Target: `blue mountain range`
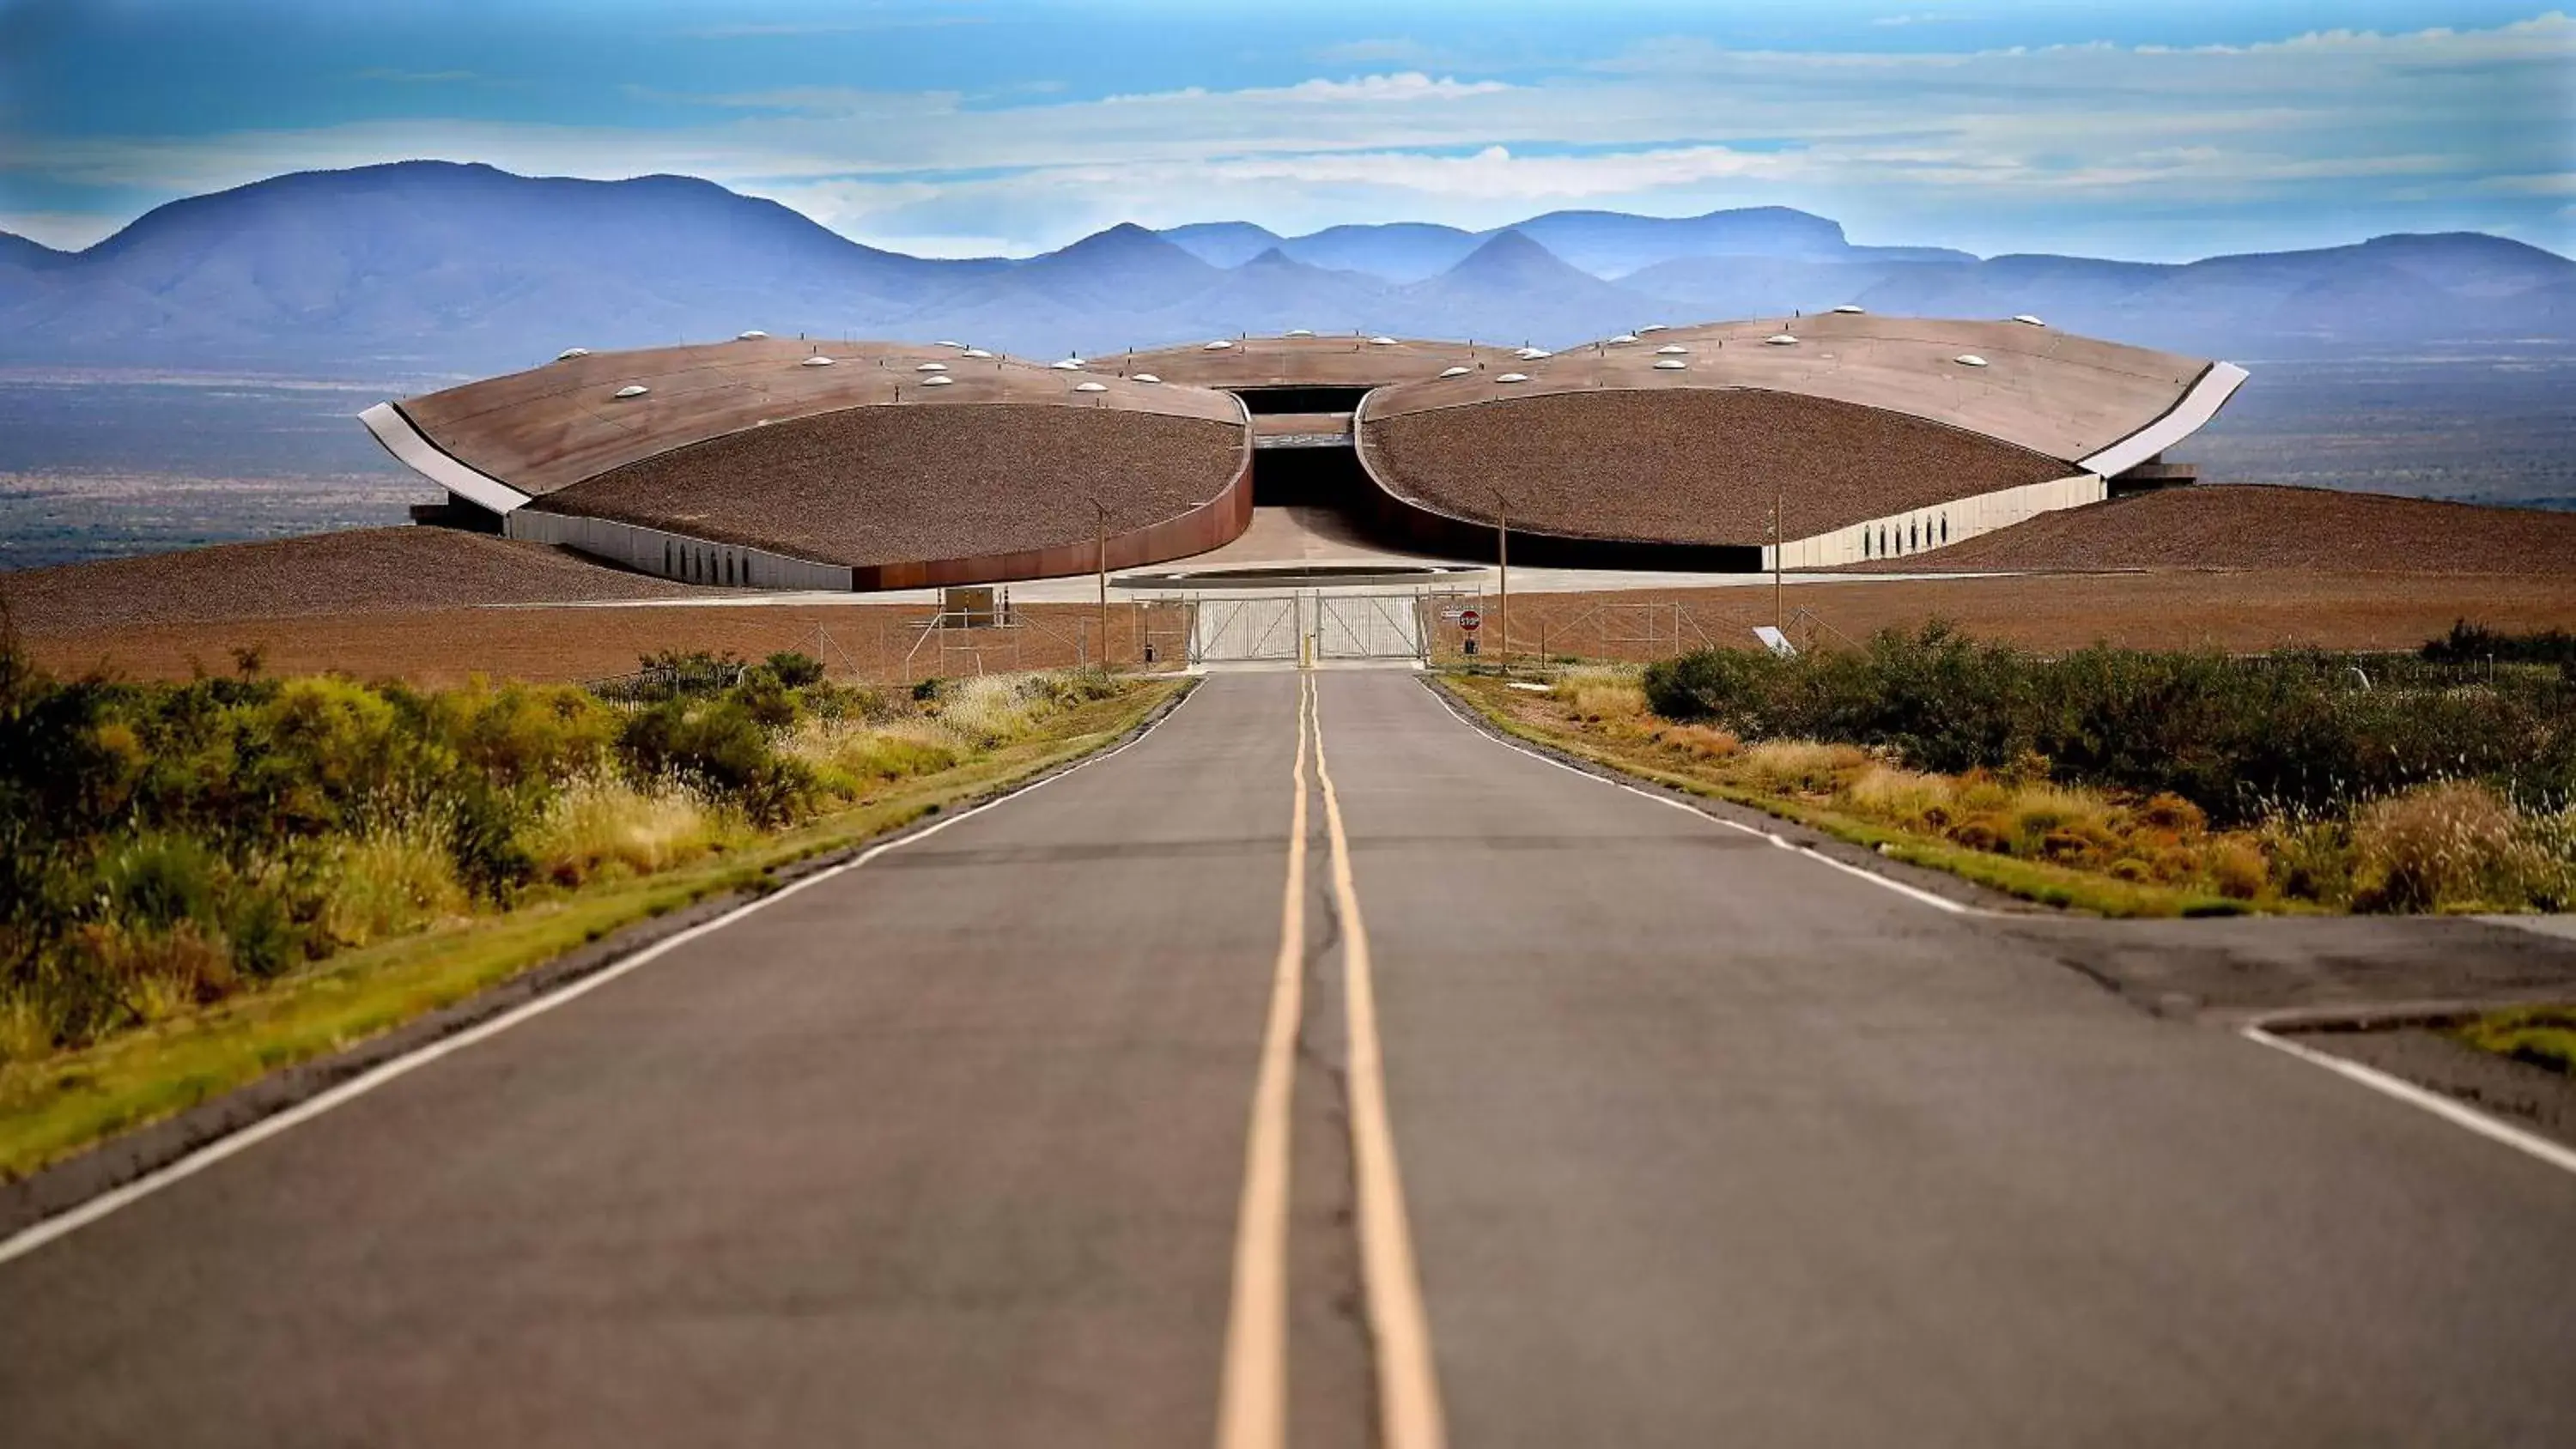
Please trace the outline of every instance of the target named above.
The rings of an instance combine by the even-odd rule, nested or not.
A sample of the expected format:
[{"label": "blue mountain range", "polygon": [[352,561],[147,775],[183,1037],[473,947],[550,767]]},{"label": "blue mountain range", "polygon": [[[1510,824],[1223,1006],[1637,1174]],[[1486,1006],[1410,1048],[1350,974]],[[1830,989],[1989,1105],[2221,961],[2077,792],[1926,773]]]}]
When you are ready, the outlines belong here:
[{"label": "blue mountain range", "polygon": [[1029,355],[1056,356],[1297,327],[1565,344],[1649,323],[1766,316],[1852,304],[1894,313],[1976,317],[2036,313],[2064,329],[2238,359],[2448,348],[2576,348],[2576,262],[2515,241],[2476,233],[2384,236],[2342,247],[2159,264],[1852,244],[1833,220],[1774,206],[1679,218],[1561,210],[1481,233],[1406,221],[1284,237],[1245,222],[1210,222],[1156,232],[1124,224],[1034,258],[926,259],[857,244],[783,206],[679,175],[606,182],[516,176],[485,166],[411,161],[342,171],[299,173],[161,206],[92,248],[64,253],[0,232],[0,364],[165,368],[249,367],[340,377],[472,374],[532,365],[573,344],[599,349],[720,338],[754,326],[781,335],[951,338]]}]

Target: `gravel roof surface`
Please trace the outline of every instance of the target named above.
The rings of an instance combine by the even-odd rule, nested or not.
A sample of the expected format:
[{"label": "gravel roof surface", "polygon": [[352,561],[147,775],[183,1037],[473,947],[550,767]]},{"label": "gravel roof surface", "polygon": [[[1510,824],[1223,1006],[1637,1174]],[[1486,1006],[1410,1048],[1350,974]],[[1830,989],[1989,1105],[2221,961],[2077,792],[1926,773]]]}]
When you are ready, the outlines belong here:
[{"label": "gravel roof surface", "polygon": [[1240,469],[1247,435],[1242,424],[1119,410],[1001,404],[911,408],[858,408],[740,432],[638,462],[545,496],[538,508],[632,523],[827,563],[873,565],[972,557],[1088,542],[1097,528],[1092,496],[1107,506],[1110,533],[1128,532],[1183,514],[1218,497]]},{"label": "gravel roof surface", "polygon": [[[1384,417],[1519,396],[1610,387],[1680,391],[1740,387],[1799,393],[1924,417],[2070,461],[2090,456],[2151,424],[2175,405],[2210,366],[2206,361],[2015,323],[1829,314],[1670,328],[1625,343],[1601,342],[1563,349],[1544,359],[1487,366],[1461,378],[1406,382],[1370,400],[1371,414]],[[1499,384],[1494,379],[1507,370],[1527,374],[1523,384]],[[1785,333],[1799,339],[1793,346],[1772,346],[1764,339]],[[1982,357],[1987,365],[1971,368],[1956,361],[1962,354]]]},{"label": "gravel roof surface", "polygon": [[1941,570],[2171,568],[2301,569],[2414,573],[2566,576],[2576,573],[2576,514],[2479,506],[2354,492],[2261,485],[2194,485],[2043,515],[2021,524],[1908,558],[1851,567],[1856,572]]},{"label": "gravel roof surface", "polygon": [[1712,544],[1761,544],[1775,491],[1782,493],[1792,538],[1988,491],[2068,476],[2064,463],[2011,445],[1896,413],[1828,400],[1752,389],[1602,390],[1550,394],[1378,418],[1373,409],[1361,422],[1367,461],[1394,492],[1441,512],[1487,522],[1494,517],[1497,487],[1510,499],[1513,525],[1565,536]]},{"label": "gravel roof surface", "polygon": [[1210,350],[1201,342],[1093,359],[1094,370],[1131,376],[1138,371],[1152,373],[1167,382],[1210,388],[1305,386],[1372,386],[1434,378],[1448,367],[1484,360],[1508,364],[1512,350],[1509,346],[1415,339],[1380,344],[1364,336],[1344,334],[1303,337],[1259,337],[1234,340],[1223,350]]},{"label": "gravel roof surface", "polygon": [[0,573],[0,586],[19,628],[32,635],[124,626],[383,612],[483,604],[727,595],[737,591],[699,588],[613,569],[548,546],[434,527],[387,527],[207,547],[117,560]]},{"label": "gravel roof surface", "polygon": [[[999,401],[1097,411],[1122,409],[1239,422],[1240,407],[1231,396],[1184,386],[1139,384],[1126,380],[1111,362],[1070,371],[1006,356],[967,357],[962,349],[929,344],[772,338],[587,355],[404,400],[400,408],[438,446],[466,464],[529,493],[540,495],[655,455],[732,432],[857,406],[932,408],[987,405]],[[944,387],[923,386],[933,364],[950,380]],[[614,393],[631,384],[649,389],[640,397],[619,400]],[[835,359],[831,366],[804,365],[818,355]]]}]

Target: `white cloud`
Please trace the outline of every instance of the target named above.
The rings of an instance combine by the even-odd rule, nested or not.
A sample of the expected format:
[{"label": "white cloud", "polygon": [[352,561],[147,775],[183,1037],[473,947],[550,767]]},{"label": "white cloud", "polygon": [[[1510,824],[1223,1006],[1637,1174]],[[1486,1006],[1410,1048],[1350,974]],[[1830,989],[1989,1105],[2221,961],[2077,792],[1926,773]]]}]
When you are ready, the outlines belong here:
[{"label": "white cloud", "polygon": [[40,212],[0,212],[0,229],[59,250],[80,250],[113,233],[121,223],[121,219],[90,213]]},{"label": "white cloud", "polygon": [[955,251],[1034,250],[1123,218],[1157,224],[1235,216],[1285,230],[1397,215],[1486,227],[1567,201],[1667,212],[1778,202],[1837,214],[1864,240],[1942,241],[1986,249],[2055,244],[2073,236],[2146,237],[2187,252],[2252,243],[2228,225],[2346,234],[2399,215],[2461,225],[2539,222],[2576,160],[2576,24],[2556,13],[2488,30],[2382,34],[2336,30],[2250,45],[2160,49],[2091,44],[2021,50],[1881,53],[1732,51],[1687,38],[1658,41],[1576,72],[1516,83],[1415,68],[1228,91],[1186,88],[1091,99],[805,89],[703,96],[708,122],[663,130],[415,120],[180,139],[0,137],[0,167],[71,182],[194,192],[288,170],[435,155],[545,174],[598,176],[684,170],[787,202],[865,241]]}]

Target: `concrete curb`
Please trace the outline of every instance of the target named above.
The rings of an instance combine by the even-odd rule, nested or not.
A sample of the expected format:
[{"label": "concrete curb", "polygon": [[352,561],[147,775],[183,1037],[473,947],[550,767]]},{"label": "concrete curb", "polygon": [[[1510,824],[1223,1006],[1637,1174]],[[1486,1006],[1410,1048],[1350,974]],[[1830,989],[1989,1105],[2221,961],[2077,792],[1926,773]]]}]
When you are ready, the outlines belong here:
[{"label": "concrete curb", "polygon": [[713,894],[682,909],[630,925],[530,968],[479,993],[341,1050],[290,1065],[166,1118],[116,1134],[68,1158],[0,1185],[0,1239],[51,1218],[384,1064],[588,977],[670,936],[714,919],[782,886],[839,865],[866,850],[901,840],[961,811],[1009,797],[1136,739],[1171,713],[1197,686],[1186,683],[1131,727],[1074,757],[943,806],[892,830],[853,840],[767,871],[759,887]]}]

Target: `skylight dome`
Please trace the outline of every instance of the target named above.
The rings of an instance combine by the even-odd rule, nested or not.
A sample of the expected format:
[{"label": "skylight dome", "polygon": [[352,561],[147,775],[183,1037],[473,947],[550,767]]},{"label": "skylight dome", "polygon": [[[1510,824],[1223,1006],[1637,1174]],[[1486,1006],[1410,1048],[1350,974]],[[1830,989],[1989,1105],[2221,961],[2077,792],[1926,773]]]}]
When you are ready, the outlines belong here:
[{"label": "skylight dome", "polygon": [[933,345],[955,349],[963,349],[964,345],[956,340],[937,340]]},{"label": "skylight dome", "polygon": [[1687,368],[1687,362],[1678,358],[1660,358],[1652,364],[1656,370],[1682,370]]},{"label": "skylight dome", "polygon": [[947,386],[953,384],[954,378],[944,374],[937,374],[920,379],[920,386],[927,387]]},{"label": "skylight dome", "polygon": [[799,365],[805,367],[826,367],[834,365],[835,359],[828,356],[814,355],[801,360]]},{"label": "skylight dome", "polygon": [[650,391],[649,387],[639,384],[631,384],[620,388],[614,394],[614,398],[622,400],[637,398],[647,395]]},{"label": "skylight dome", "polygon": [[1107,391],[1106,384],[1096,381],[1086,381],[1075,386],[1074,391],[1082,393],[1099,393]]},{"label": "skylight dome", "polygon": [[1498,375],[1494,380],[1498,383],[1515,383],[1524,382],[1528,380],[1527,374],[1518,372],[1509,372]]},{"label": "skylight dome", "polygon": [[1463,365],[1458,365],[1446,369],[1438,375],[1442,378],[1453,378],[1470,374],[1474,369]]},{"label": "skylight dome", "polygon": [[1203,344],[1202,350],[1211,352],[1231,350],[1234,345],[1231,341],[1219,339],[1221,340],[1213,340]]},{"label": "skylight dome", "polygon": [[2011,320],[2026,325],[2037,327],[2043,327],[2047,325],[2041,318],[2028,314],[2016,314]]},{"label": "skylight dome", "polygon": [[1979,355],[1971,353],[1963,353],[1953,359],[1957,364],[1975,368],[1983,368],[1989,365],[1988,360]]},{"label": "skylight dome", "polygon": [[565,349],[557,355],[556,361],[569,360],[590,355],[590,349],[576,346]]},{"label": "skylight dome", "polygon": [[1789,346],[1796,345],[1799,340],[1794,334],[1784,332],[1770,335],[1765,339],[1766,345],[1781,346]]},{"label": "skylight dome", "polygon": [[1290,338],[1298,338],[1311,337],[1315,335],[1312,329],[1294,328],[1286,331],[1282,336]]},{"label": "skylight dome", "polygon": [[946,364],[937,362],[926,362],[916,366],[915,371],[920,372],[944,372],[948,369]]},{"label": "skylight dome", "polygon": [[1865,309],[1859,306],[1851,304],[1844,304],[1831,309],[1835,314],[1860,315],[1865,313]]},{"label": "skylight dome", "polygon": [[1638,335],[1634,333],[1621,333],[1606,340],[1610,345],[1634,344],[1639,340]]},{"label": "skylight dome", "polygon": [[1048,365],[1053,369],[1060,370],[1078,371],[1083,370],[1084,366],[1083,362],[1077,358],[1067,358]]},{"label": "skylight dome", "polygon": [[1681,344],[1667,344],[1655,350],[1659,356],[1675,356],[1686,355],[1690,350]]},{"label": "skylight dome", "polygon": [[1133,376],[1134,381],[1146,384],[1159,384],[1162,380],[1158,375],[1151,373],[1138,373]]},{"label": "skylight dome", "polygon": [[764,340],[770,335],[761,329],[750,329],[738,333],[737,340]]},{"label": "skylight dome", "polygon": [[990,359],[995,355],[987,350],[976,348],[966,348],[961,353],[962,357],[973,359]]},{"label": "skylight dome", "polygon": [[1397,345],[1397,339],[1390,336],[1374,336],[1369,339],[1372,345],[1380,346]]},{"label": "skylight dome", "polygon": [[1553,355],[1547,350],[1530,345],[1516,350],[1515,356],[1523,360],[1536,360]]},{"label": "skylight dome", "polygon": [[1646,324],[1636,328],[1635,333],[1641,336],[1647,334],[1664,330],[1668,330],[1667,324]]}]

